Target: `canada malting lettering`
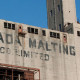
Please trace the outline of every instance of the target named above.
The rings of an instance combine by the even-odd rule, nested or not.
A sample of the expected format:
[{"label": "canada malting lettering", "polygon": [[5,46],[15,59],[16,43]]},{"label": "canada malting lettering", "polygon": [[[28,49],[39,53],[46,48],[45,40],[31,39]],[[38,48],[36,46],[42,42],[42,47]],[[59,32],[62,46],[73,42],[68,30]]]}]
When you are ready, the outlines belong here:
[{"label": "canada malting lettering", "polygon": [[[77,55],[76,54],[75,51],[75,47],[73,46],[61,44],[60,42],[53,42],[55,41],[51,42],[40,40],[33,39],[31,38],[27,38],[29,42],[26,43],[28,44],[24,44],[29,46],[29,48],[30,48],[42,50],[42,51],[45,50],[45,52],[50,52],[50,50],[53,54],[53,52],[56,53],[63,53],[67,55],[69,55],[69,54],[73,56]],[[23,50],[19,50],[19,51],[16,49],[14,49],[14,53],[19,56],[21,56],[29,58],[33,58],[33,55],[39,55],[41,60],[46,60],[47,62],[50,58],[49,54],[42,53],[38,53],[41,51],[37,52],[35,52]],[[0,43],[4,43],[5,45],[5,43],[9,45],[14,44],[15,46],[18,42],[19,46],[18,44],[19,47],[23,47],[19,38],[20,37],[14,38],[13,38],[13,35],[11,34],[5,34],[5,38],[2,34],[1,32],[0,35]],[[4,53],[8,54],[11,54],[11,51],[12,49],[5,47],[1,46],[0,49],[0,53],[2,54],[6,54]],[[14,40],[12,39],[16,39]]]}]

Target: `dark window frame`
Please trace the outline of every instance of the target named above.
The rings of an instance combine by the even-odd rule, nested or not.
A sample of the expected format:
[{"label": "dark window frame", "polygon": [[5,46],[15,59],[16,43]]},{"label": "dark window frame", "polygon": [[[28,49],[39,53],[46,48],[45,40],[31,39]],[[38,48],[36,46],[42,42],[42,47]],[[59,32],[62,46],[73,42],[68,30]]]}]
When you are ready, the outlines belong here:
[{"label": "dark window frame", "polygon": [[54,33],[50,32],[50,37],[54,37],[53,36],[52,34]]},{"label": "dark window frame", "polygon": [[50,32],[50,37],[55,38],[61,39],[60,38],[60,33],[52,32]]},{"label": "dark window frame", "polygon": [[80,31],[77,31],[77,36],[80,36]]},{"label": "dark window frame", "polygon": [[38,29],[29,27],[26,29],[28,29],[28,33],[37,34],[38,34]]},{"label": "dark window frame", "polygon": [[33,28],[31,28],[31,33],[34,33],[35,31],[35,29]]},{"label": "dark window frame", "polygon": [[56,38],[56,34],[57,33],[53,32],[53,37]]},{"label": "dark window frame", "polygon": [[26,28],[28,29],[28,33],[31,33],[31,28],[30,27]]},{"label": "dark window frame", "polygon": [[15,30],[15,24],[4,22],[4,28]]},{"label": "dark window frame", "polygon": [[46,36],[46,31],[44,30],[42,30],[42,35],[45,36]]},{"label": "dark window frame", "polygon": [[57,38],[60,39],[60,35],[61,34],[57,33]]},{"label": "dark window frame", "polygon": [[15,30],[15,24],[12,24],[12,29]]},{"label": "dark window frame", "polygon": [[7,28],[8,27],[8,23],[6,22],[4,22],[4,28]]},{"label": "dark window frame", "polygon": [[10,23],[8,23],[8,29],[11,29],[12,24]]},{"label": "dark window frame", "polygon": [[38,34],[38,29],[35,29],[35,34]]}]

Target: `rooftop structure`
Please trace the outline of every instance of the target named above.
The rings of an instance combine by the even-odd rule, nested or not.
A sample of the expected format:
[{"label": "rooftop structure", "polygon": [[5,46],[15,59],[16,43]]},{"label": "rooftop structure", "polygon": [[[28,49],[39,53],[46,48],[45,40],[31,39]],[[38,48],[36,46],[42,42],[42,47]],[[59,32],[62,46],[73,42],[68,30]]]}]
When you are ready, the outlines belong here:
[{"label": "rooftop structure", "polygon": [[47,7],[48,21],[48,28],[54,30],[63,31],[61,32],[65,31],[65,27],[69,25],[67,24],[73,23],[77,23],[76,14],[75,1],[76,0],[47,0]]}]

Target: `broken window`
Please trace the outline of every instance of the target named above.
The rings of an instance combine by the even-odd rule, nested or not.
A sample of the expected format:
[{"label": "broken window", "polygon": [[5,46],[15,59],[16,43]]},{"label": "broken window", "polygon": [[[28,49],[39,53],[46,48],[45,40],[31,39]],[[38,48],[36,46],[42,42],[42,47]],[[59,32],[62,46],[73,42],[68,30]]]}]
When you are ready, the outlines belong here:
[{"label": "broken window", "polygon": [[31,33],[31,29],[32,28],[28,27],[28,33]]},{"label": "broken window", "polygon": [[60,35],[61,34],[57,33],[57,38],[60,39]]},{"label": "broken window", "polygon": [[52,32],[50,32],[50,37],[53,37]]},{"label": "broken window", "polygon": [[11,23],[4,22],[4,28],[12,29],[15,30],[15,24],[11,24]]},{"label": "broken window", "polygon": [[15,30],[15,24],[12,24],[12,29]]},{"label": "broken window", "polygon": [[35,29],[35,34],[38,34],[38,29]]},{"label": "broken window", "polygon": [[56,38],[56,33],[53,32],[53,37]]},{"label": "broken window", "polygon": [[46,31],[44,30],[42,30],[42,35],[45,36],[46,36]]},{"label": "broken window", "polygon": [[7,22],[4,22],[4,28],[7,28]]},{"label": "broken window", "polygon": [[11,29],[11,23],[8,23],[8,29]]},{"label": "broken window", "polygon": [[50,33],[50,37],[56,38],[60,39],[60,34],[59,33],[51,32]]},{"label": "broken window", "polygon": [[34,33],[34,28],[31,28],[31,33]]},{"label": "broken window", "polygon": [[29,27],[28,28],[28,33],[38,34],[38,29],[33,28]]},{"label": "broken window", "polygon": [[50,37],[52,37],[56,38],[56,33],[54,32],[50,32]]},{"label": "broken window", "polygon": [[80,31],[77,31],[77,36],[80,36]]}]

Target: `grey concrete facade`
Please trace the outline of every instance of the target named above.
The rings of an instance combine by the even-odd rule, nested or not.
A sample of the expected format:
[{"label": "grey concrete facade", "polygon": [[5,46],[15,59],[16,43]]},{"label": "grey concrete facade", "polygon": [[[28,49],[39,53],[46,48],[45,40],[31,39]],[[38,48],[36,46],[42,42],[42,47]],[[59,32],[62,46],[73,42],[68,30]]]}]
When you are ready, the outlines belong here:
[{"label": "grey concrete facade", "polygon": [[[74,34],[70,34],[58,31],[46,29],[37,27],[24,24],[12,22],[10,21],[0,20],[0,27],[1,25],[0,34],[0,63],[5,64],[21,66],[25,67],[36,68],[40,69],[40,80],[79,80],[80,78],[80,67],[79,69],[80,63],[80,52],[79,47],[80,45],[79,40],[80,42],[80,37],[78,36],[77,35],[77,31],[79,31],[79,27],[76,26],[80,26],[79,24],[73,24],[74,28],[75,29]],[[16,25],[15,30],[10,29],[6,28],[4,28],[4,22],[11,23]],[[24,37],[18,34],[18,27],[20,25],[22,25],[23,31],[24,29],[26,33]],[[36,29],[38,29],[38,34],[28,33],[28,27]],[[56,33],[57,34],[55,35],[60,34],[60,38],[54,37],[50,37],[50,32]],[[42,34],[42,30],[45,30],[46,32],[46,36],[43,36]],[[36,75],[34,80],[38,79],[38,75]],[[67,37],[64,37],[65,36]]]},{"label": "grey concrete facade", "polygon": [[[22,68],[25,67],[36,69],[40,69],[40,73],[36,72],[36,70],[35,69],[34,75],[34,79],[32,80],[80,80],[80,24],[77,23],[76,18],[75,0],[47,0],[47,5],[48,21],[48,25],[49,29],[46,29],[28,25],[14,22],[11,21],[1,20],[0,21],[0,66],[1,68],[5,67],[9,68],[13,68],[12,66],[21,66],[16,68],[17,69],[22,69],[27,71],[27,69]],[[11,66],[5,66],[5,65],[6,64]],[[13,23],[15,26],[12,27]],[[19,32],[20,30],[21,32],[21,33]],[[4,64],[3,66],[1,64]],[[4,24],[5,23],[7,24]],[[63,32],[64,31],[66,32]]]}]

